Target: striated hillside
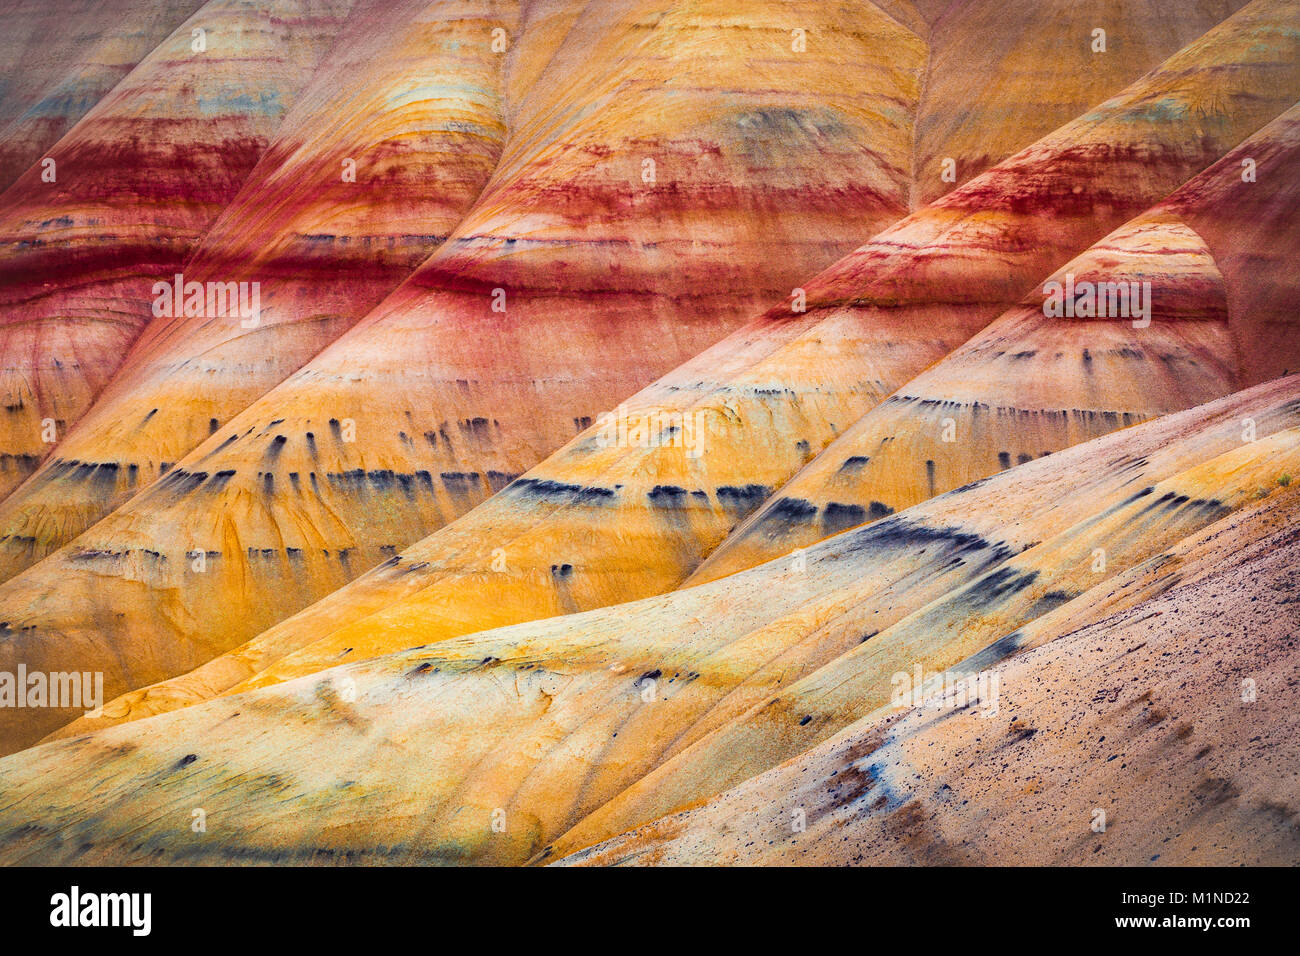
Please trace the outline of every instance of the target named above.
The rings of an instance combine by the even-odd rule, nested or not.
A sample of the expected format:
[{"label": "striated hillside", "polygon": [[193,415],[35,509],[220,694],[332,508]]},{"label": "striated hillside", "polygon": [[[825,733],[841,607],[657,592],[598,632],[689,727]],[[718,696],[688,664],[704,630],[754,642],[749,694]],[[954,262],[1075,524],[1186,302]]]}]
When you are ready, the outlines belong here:
[{"label": "striated hillside", "polygon": [[[689,580],[696,583],[733,573],[880,514],[887,514],[941,492],[1120,427],[1203,402],[1300,367],[1300,321],[1292,310],[1242,295],[1243,288],[1266,288],[1279,297],[1297,282],[1294,262],[1300,259],[1300,183],[1289,173],[1300,159],[1300,107],[1293,107],[1149,212],[1137,217],[1060,269],[1027,297],[1027,304],[1012,310],[862,417],[727,539]],[[1109,289],[1088,309],[1084,291],[1104,289],[1103,283],[1115,283],[1143,308],[1111,308]],[[1245,226],[1255,235],[1254,248],[1268,251],[1245,267],[1229,251]],[[1049,302],[1051,282],[1064,294],[1067,281],[1077,291],[1068,316]],[[1243,181],[1243,162],[1255,162],[1255,180]]]},{"label": "striated hillside", "polygon": [[[24,610],[0,615],[20,637],[0,650],[50,662],[95,644],[113,694],[181,673],[270,626],[484,499],[580,428],[585,419],[694,354],[860,239],[905,214],[910,127],[895,101],[915,102],[925,57],[921,42],[868,4],[857,18],[830,7],[817,28],[835,38],[840,56],[878,65],[856,71],[856,86],[825,82],[836,61],[815,55],[805,70],[747,67],[760,52],[786,64],[799,57],[775,22],[758,32],[719,9],[641,2],[594,5],[579,18],[539,21],[540,42],[559,45],[509,117],[512,130],[489,183],[447,241],[386,300],[301,369],[221,427],[155,483],[43,564],[4,586]],[[37,623],[47,611],[61,618],[67,599],[50,602],[46,575],[56,567],[100,612]],[[731,49],[718,72],[692,74],[680,67],[700,44]],[[779,155],[762,149],[765,117],[777,122],[784,149]],[[141,653],[122,657],[114,645],[139,641]],[[896,66],[901,50],[914,49],[910,73]],[[191,556],[202,552],[204,571],[194,572]]]},{"label": "striated hillside", "polygon": [[[961,663],[963,670],[993,669],[999,690],[997,708],[883,710],[863,718],[821,745],[719,796],[702,807],[668,816],[567,858],[565,863],[662,865],[711,864],[850,865],[854,864],[1139,865],[1169,862],[1200,865],[1289,865],[1300,856],[1294,825],[1298,764],[1296,623],[1298,501],[1291,495],[1237,512],[1029,624],[1011,638]],[[802,812],[807,828],[792,831],[793,812]],[[1107,815],[1104,833],[1092,828],[1099,809]]]},{"label": "striated hillside", "polygon": [[8,492],[30,474],[51,447],[88,408],[152,313],[154,283],[177,273],[207,229],[236,194],[345,17],[351,0],[275,0],[261,4],[211,0],[157,46],[44,155],[55,165],[32,165],[0,197],[0,391],[5,401],[0,423],[0,492]]},{"label": "striated hillside", "polygon": [[0,17],[0,863],[73,865],[1288,864],[1300,863],[1295,565],[1300,497],[1300,0],[757,0],[166,0],[14,2]]},{"label": "striated hillside", "polygon": [[477,197],[497,164],[505,137],[505,55],[492,51],[492,29],[516,29],[517,3],[440,3],[369,0],[356,3],[328,55],[283,121],[261,159],[182,268],[186,282],[258,282],[257,315],[163,315],[152,318],[97,401],[22,489],[0,503],[0,577],[8,578],[66,543],[142,489],[361,318],[445,240]]},{"label": "striated hillside", "polygon": [[[636,599],[678,586],[733,527],[853,420],[931,361],[937,361],[1057,265],[1107,227],[1096,212],[1063,219],[1054,197],[1080,188],[1079,142],[1094,143],[1102,155],[1088,161],[1116,178],[1087,175],[1117,225],[1219,156],[1192,110],[1183,126],[1162,117],[1159,124],[1169,145],[1169,169],[1131,155],[1124,137],[1140,137],[1153,102],[1165,103],[1174,87],[1190,102],[1206,97],[1224,83],[1217,69],[1189,70],[1187,50],[1090,117],[1055,133],[929,208],[912,215],[809,283],[807,313],[778,308],[627,401],[625,422],[599,423],[485,504],[356,582],[191,675],[133,695],[111,707],[111,714],[149,713],[229,687],[291,654],[294,662],[273,670],[280,677],[473,631]],[[1292,84],[1275,103],[1279,112],[1300,93],[1300,73],[1274,59],[1295,43],[1276,9],[1251,8],[1193,45],[1201,64],[1239,54],[1246,24],[1279,45],[1255,44],[1240,69],[1240,97],[1261,112],[1259,97],[1282,81]],[[816,522],[808,505],[787,510],[784,491],[771,508],[805,537],[778,541],[765,558],[893,510],[878,497],[837,497]],[[1169,412],[1228,392],[1239,385],[1231,370],[1212,362],[1172,370],[1173,388],[1153,408]],[[1101,409],[1087,428],[1043,442],[1042,453],[1149,416]],[[991,465],[968,470],[967,480],[996,470],[1003,448],[986,452],[982,434],[972,444]],[[985,249],[1023,241],[1027,234],[1036,240],[1014,257],[982,258]],[[1268,189],[1283,210],[1292,199],[1288,181],[1275,175]],[[1287,145],[1292,123],[1259,131],[1261,147],[1278,137]],[[1234,159],[1204,173],[1207,178],[1237,177]],[[1186,296],[1213,312],[1215,295],[1193,289]],[[1192,159],[1173,147],[1178,130],[1185,134]],[[1189,345],[1200,354],[1217,343],[1196,341],[1200,324]],[[1282,170],[1290,154],[1285,149],[1269,169]],[[965,296],[953,297],[956,282],[964,283]],[[1217,345],[1233,349],[1225,333]]]},{"label": "striated hillside", "polygon": [[[808,749],[890,702],[892,674],[921,665],[931,673],[959,663],[1076,596],[1268,496],[1289,500],[1300,486],[1277,482],[1300,465],[1300,376],[1105,437],[990,478],[809,549],[802,564],[782,559],[730,579],[619,607],[452,639],[37,747],[1,761],[0,859],[78,852],[80,859],[322,861],[345,854],[356,860],[518,863],[556,858],[717,794]],[[94,766],[100,793],[73,797],[57,776]],[[178,833],[195,805],[225,822],[201,838]],[[490,826],[496,808],[518,822],[500,833]],[[1243,441],[1242,422],[1254,421],[1255,441]],[[1102,571],[1094,570],[1097,547],[1107,552]],[[1015,520],[1032,508],[1032,526]]]}]

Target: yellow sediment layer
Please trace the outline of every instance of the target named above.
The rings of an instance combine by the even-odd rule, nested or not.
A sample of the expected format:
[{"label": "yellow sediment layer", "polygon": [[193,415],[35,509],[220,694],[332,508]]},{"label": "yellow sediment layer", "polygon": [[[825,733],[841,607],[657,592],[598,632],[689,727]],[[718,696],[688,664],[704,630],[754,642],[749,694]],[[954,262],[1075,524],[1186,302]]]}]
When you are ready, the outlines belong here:
[{"label": "yellow sediment layer", "polygon": [[[719,792],[817,744],[889,700],[892,672],[915,660],[931,671],[968,657],[1076,594],[1266,496],[1293,496],[1277,479],[1300,460],[1300,404],[1294,377],[1112,435],[1010,471],[809,549],[805,567],[778,561],[719,582],[628,605],[451,640],[31,749],[0,764],[0,856],[12,861],[91,843],[88,860],[325,860],[344,852],[357,861],[510,862],[561,856]],[[191,838],[175,807],[208,809],[209,833]],[[72,799],[62,776],[92,772],[97,792]],[[1243,441],[1244,418],[1255,421],[1256,442]],[[505,811],[506,832],[492,830],[495,810]],[[1093,570],[1097,546],[1108,551],[1104,570]],[[909,658],[904,632],[919,639]]]},{"label": "yellow sediment layer", "polygon": [[954,670],[979,674],[996,693],[964,711],[941,707],[886,709],[861,718],[821,745],[693,809],[672,814],[576,854],[564,862],[590,865],[787,864],[1145,865],[1168,862],[1207,865],[1292,864],[1300,850],[1288,816],[1297,759],[1296,662],[1288,602],[1296,587],[1298,497],[1269,495],[1024,626],[997,654],[979,653]]}]

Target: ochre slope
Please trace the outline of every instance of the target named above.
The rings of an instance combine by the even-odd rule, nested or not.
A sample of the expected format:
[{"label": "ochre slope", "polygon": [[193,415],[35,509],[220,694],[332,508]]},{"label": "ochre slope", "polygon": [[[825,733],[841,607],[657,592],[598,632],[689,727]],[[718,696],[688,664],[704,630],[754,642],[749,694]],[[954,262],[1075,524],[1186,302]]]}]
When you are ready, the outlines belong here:
[{"label": "ochre slope", "polygon": [[[183,269],[185,282],[257,282],[261,312],[252,329],[240,314],[154,317],[95,404],[24,486],[0,503],[0,579],[7,578],[59,548],[142,488],[366,314],[450,234],[489,179],[505,139],[503,84],[507,56],[492,49],[493,29],[517,30],[515,0],[483,0],[431,4],[426,0],[367,0],[356,4],[334,47],[281,125],[264,156]],[[344,179],[344,161],[353,162],[355,175]]]},{"label": "ochre slope", "polygon": [[[1296,312],[1279,308],[1283,293],[1297,289],[1294,262],[1300,258],[1300,185],[1290,173],[1300,159],[1300,108],[1295,106],[1150,211],[1125,225],[1050,277],[1060,290],[1117,282],[1146,300],[1146,314],[1137,319],[1104,291],[1086,316],[1080,292],[1072,315],[1047,316],[1046,283],[1005,315],[859,419],[733,533],[687,581],[693,584],[722,577],[994,472],[1130,424],[1198,404],[1300,366],[1300,335],[1293,334]],[[1242,227],[1228,247],[1263,250],[1224,277],[1206,241],[1189,225],[1222,222]],[[1243,180],[1243,159],[1256,161],[1256,179]],[[1237,284],[1256,297],[1241,297]]]},{"label": "ochre slope", "polygon": [[[459,638],[31,749],[0,761],[0,859],[160,862],[242,860],[520,862],[555,844],[550,856],[560,856],[710,796],[816,744],[889,699],[892,650],[873,658],[873,644],[945,606],[952,636],[935,638],[919,659],[930,670],[967,656],[1055,605],[1054,584],[1077,591],[1154,555],[1163,546],[1255,501],[1267,478],[1279,499],[1296,492],[1276,485],[1276,473],[1300,460],[1300,379],[1292,377],[1035,461],[809,549],[806,569],[779,562],[722,581],[625,606]],[[846,670],[866,693],[808,695],[828,668]],[[1104,571],[1093,571],[1087,545],[1099,543],[1112,553]],[[744,753],[747,769],[738,769],[728,749],[712,746],[725,736]],[[207,834],[189,831],[190,811],[207,810]],[[65,783],[89,774],[99,783],[89,796]],[[1258,441],[1242,442],[1241,420],[1254,419]],[[493,811],[505,810],[506,831],[493,832]],[[960,588],[981,598],[963,605]]]},{"label": "ochre slope", "polygon": [[[862,718],[828,741],[696,808],[654,822],[566,859],[589,865],[855,865],[959,864],[964,865],[1294,865],[1300,858],[1300,844],[1294,824],[1300,755],[1300,665],[1296,645],[1300,502],[1293,494],[1240,511],[1031,623],[994,654],[979,654],[953,670],[997,679],[996,707],[885,709]],[[1104,832],[1093,830],[1098,808],[1107,815]],[[792,831],[795,811],[802,811],[806,830]]]},{"label": "ochre slope", "polygon": [[[0,420],[0,493],[7,493],[33,470],[57,438],[86,410],[151,316],[154,283],[178,271],[208,226],[235,195],[340,26],[352,0],[273,0],[261,4],[212,0],[170,35],[45,154],[55,161],[55,182],[42,181],[43,166],[30,167],[0,198],[0,390],[5,404]],[[197,51],[193,29],[203,29],[203,51]]]},{"label": "ochre slope", "polygon": [[150,52],[202,4],[202,0],[9,0],[0,14],[0,69],[4,79],[0,91],[0,192],[7,188],[76,122]]},{"label": "ochre slope", "polygon": [[[1260,492],[1292,497],[1296,490],[1276,483],[1282,475],[1294,473],[1300,460],[1300,429],[1293,428],[1260,441],[1249,443],[1179,474],[1147,486],[1093,514],[1080,523],[1009,559],[1005,564],[874,633],[868,602],[841,615],[835,625],[859,632],[861,645],[793,681],[789,667],[770,671],[733,692],[731,699],[677,742],[673,756],[557,841],[556,854],[564,853],[702,800],[810,747],[891,700],[896,674],[941,672],[1002,639],[1035,618],[1087,589],[1098,575],[1123,570],[1256,499]],[[1099,552],[1106,570],[1097,572]]]},{"label": "ochre slope", "polygon": [[[783,3],[749,5],[742,16],[726,5],[627,1],[587,5],[513,115],[514,127],[491,182],[449,241],[379,307],[305,366],[218,430],[159,480],[70,544],[0,588],[0,617],[15,634],[0,651],[29,663],[73,660],[104,671],[112,695],[182,673],[253,636],[477,503],[573,435],[591,417],[725,334],[762,302],[783,298],[795,283],[906,212],[912,122],[925,57],[923,42],[868,4],[812,8],[822,44],[806,53],[792,52]],[[0,713],[0,750],[38,739],[62,720],[56,711],[18,715]],[[542,25],[562,30],[566,18],[548,18]]]},{"label": "ochre slope", "polygon": [[[1183,53],[1121,97],[892,228],[808,285],[809,313],[792,315],[780,307],[628,401],[631,429],[644,428],[649,442],[623,441],[596,425],[484,505],[349,586],[200,671],[118,703],[110,712],[122,715],[169,707],[265,670],[267,679],[286,679],[339,663],[483,629],[631,600],[676,587],[740,519],[884,394],[964,340],[1053,267],[1223,153],[1204,134],[1208,126],[1229,137],[1227,100],[1211,122],[1190,107],[1185,117],[1170,105],[1174,90],[1187,104],[1215,98],[1225,83],[1216,55],[1243,54],[1236,24],[1196,43],[1198,71]],[[1202,249],[1193,248],[1171,265],[1170,288],[1177,289],[1187,320],[1187,348],[1207,363],[1207,375],[1183,387],[1162,410],[1183,407],[1233,390],[1235,379],[1212,354],[1225,343],[1222,289],[1182,285],[1188,270],[1213,269]],[[1283,92],[1272,108],[1280,112],[1300,89],[1300,76],[1279,58],[1280,49],[1265,44],[1248,48],[1234,83],[1253,124],[1264,91]],[[1289,49],[1296,41],[1277,20],[1269,33],[1255,7],[1238,15],[1249,28]],[[823,536],[875,516],[866,505],[856,511],[847,506],[818,528]],[[693,458],[667,428],[693,429],[703,454]],[[1160,141],[1167,164],[1154,161],[1140,142]],[[1074,440],[1106,430],[1100,423]]]}]

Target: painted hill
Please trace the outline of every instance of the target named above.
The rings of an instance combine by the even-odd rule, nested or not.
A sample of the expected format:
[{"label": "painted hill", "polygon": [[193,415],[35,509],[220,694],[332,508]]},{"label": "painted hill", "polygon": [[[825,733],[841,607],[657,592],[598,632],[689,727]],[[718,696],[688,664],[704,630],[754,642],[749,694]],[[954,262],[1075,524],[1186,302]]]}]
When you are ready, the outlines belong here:
[{"label": "painted hill", "polygon": [[327,56],[282,122],[264,155],[183,267],[185,282],[257,283],[258,315],[248,320],[233,305],[221,315],[173,316],[174,308],[151,320],[96,403],[23,487],[0,503],[0,577],[8,578],[65,544],[157,478],[253,401],[275,386],[363,316],[442,243],[477,197],[498,161],[505,136],[505,54],[492,50],[492,30],[517,30],[515,3],[438,4],[368,0],[356,4]]},{"label": "painted hill", "polygon": [[[1016,630],[1264,498],[1289,502],[1298,486],[1277,480],[1300,465],[1300,377],[1293,376],[1026,464],[810,548],[802,566],[781,560],[718,582],[627,605],[453,639],[33,748],[0,761],[0,859],[200,861],[519,862],[559,858],[717,794],[815,746],[890,702],[895,672],[938,672],[980,653],[1013,647]],[[101,785],[90,797],[70,786],[66,775],[92,772]],[[196,806],[214,823],[205,834],[191,834],[187,822]],[[1243,441],[1243,419],[1253,421],[1255,441]],[[497,810],[505,812],[505,831],[492,829]]]},{"label": "painted hill", "polygon": [[[1196,865],[1291,865],[1300,854],[1293,825],[1297,760],[1295,618],[1298,501],[1291,495],[1240,511],[1035,621],[1016,635],[1017,657],[981,653],[963,665],[997,677],[998,706],[958,710],[912,708],[866,716],[820,746],[694,809],[661,819],[566,859],[584,864],[981,865],[1146,865],[1168,861]],[[1259,600],[1239,600],[1245,590]]]},{"label": "painted hill", "polygon": [[[627,402],[627,427],[610,429],[599,423],[473,512],[305,611],[191,674],[115,702],[106,715],[145,714],[210,695],[265,671],[269,680],[295,676],[337,663],[502,625],[637,599],[678,586],[730,529],[851,421],[990,319],[1108,227],[1090,199],[1076,218],[1062,217],[1059,195],[1077,196],[1081,141],[1103,152],[1087,160],[1115,179],[1087,173],[1117,225],[1220,156],[1196,110],[1167,111],[1171,89],[1193,103],[1219,94],[1223,74],[1206,64],[1241,53],[1243,30],[1293,45],[1278,10],[1251,7],[1085,119],[1062,129],[937,203],[912,215],[808,284],[808,313],[796,314],[781,306]],[[1300,78],[1268,44],[1250,45],[1236,90],[1252,111],[1216,113],[1259,117],[1262,92],[1273,89],[1278,113],[1300,93]],[[1156,407],[1168,412],[1235,389],[1234,376],[1209,366]],[[813,523],[810,541],[873,516],[871,502],[837,498],[827,509],[836,519]],[[1128,144],[1152,134],[1142,125],[1155,105],[1171,165],[1164,169]],[[981,258],[986,248],[1016,243],[1018,257]],[[1213,295],[1197,286],[1183,296],[1213,310]],[[1284,211],[1288,194],[1275,177],[1269,189]],[[1285,124],[1260,135],[1263,147],[1293,127]],[[1097,415],[1092,435],[1124,422]],[[971,262],[987,262],[988,273],[970,277]],[[1281,170],[1289,156],[1285,149],[1269,168]],[[1213,123],[1229,138],[1246,131]],[[1228,162],[1206,176],[1227,176]],[[659,440],[669,427],[682,434]]]},{"label": "painted hill", "polygon": [[0,492],[8,492],[31,473],[53,444],[86,411],[151,315],[154,282],[178,272],[203,234],[239,190],[283,116],[330,44],[351,0],[282,0],[261,4],[211,0],[153,50],[44,155],[55,164],[49,174],[44,163],[29,168],[0,198],[0,389],[6,410],[0,420]]},{"label": "painted hill", "polygon": [[705,0],[269,0],[142,6],[17,3],[0,13],[0,161],[22,165],[0,197],[0,351],[7,395],[0,459],[0,864],[163,864],[1296,863],[1295,576],[1300,458],[1300,338],[1295,335],[1300,198],[1300,0],[960,0],[725,3]]},{"label": "painted hill", "polygon": [[[906,211],[911,140],[905,111],[893,125],[888,112],[918,96],[923,44],[868,4],[857,17],[831,7],[817,30],[837,39],[831,53],[798,60],[773,4],[753,12],[774,22],[766,30],[737,29],[730,15],[686,5],[635,3],[590,5],[568,30],[563,19],[542,19],[540,41],[555,51],[511,116],[512,129],[491,180],[451,237],[385,301],[296,373],[229,421],[151,486],[45,562],[6,584],[27,610],[0,618],[23,636],[0,647],[32,663],[69,654],[103,663],[114,694],[189,670],[311,603],[488,496],[578,430],[586,419],[697,352],[805,276]],[[62,621],[36,619],[71,607],[43,582],[57,564],[72,572],[71,589],[105,610]],[[725,51],[709,74],[682,69],[700,44]],[[767,115],[778,121],[783,152],[763,152]],[[859,64],[854,85],[826,81],[849,57]],[[767,71],[746,65],[759,53],[776,59]],[[139,653],[121,654],[122,642],[141,642]],[[4,713],[0,725],[32,718]],[[897,67],[910,47],[913,68]]]},{"label": "painted hill", "polygon": [[[1289,173],[1300,159],[1300,108],[1295,106],[1149,212],[1138,216],[1050,277],[1064,296],[1067,281],[1073,291],[1068,316],[1047,301],[1048,282],[974,338],[863,416],[727,539],[689,580],[694,583],[725,576],[831,534],[1011,466],[1128,425],[1209,400],[1300,367],[1300,344],[1294,313],[1278,307],[1286,290],[1300,291],[1292,264],[1300,255],[1300,186]],[[1269,251],[1247,265],[1231,255],[1244,232],[1251,236],[1250,248]],[[1144,318],[1128,307],[1104,283],[1120,283],[1119,290],[1146,299]],[[1277,296],[1272,310],[1249,291],[1262,288]],[[1103,296],[1089,309],[1083,297],[1089,287]]]}]

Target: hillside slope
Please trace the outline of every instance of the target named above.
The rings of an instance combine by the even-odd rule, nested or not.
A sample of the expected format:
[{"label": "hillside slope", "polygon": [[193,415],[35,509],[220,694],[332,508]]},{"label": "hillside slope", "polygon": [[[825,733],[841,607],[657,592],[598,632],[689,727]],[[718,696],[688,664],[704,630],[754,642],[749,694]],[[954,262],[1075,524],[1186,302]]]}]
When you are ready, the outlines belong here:
[{"label": "hillside slope", "polygon": [[[1292,865],[1300,856],[1296,827],[1299,658],[1296,645],[1300,503],[1293,495],[1236,513],[1022,629],[1012,644],[1025,651],[1009,660],[984,653],[962,664],[998,686],[996,707],[894,709],[866,716],[820,746],[694,809],[662,819],[570,857],[564,862],[603,865],[918,865]],[[798,811],[804,830],[791,828]]]},{"label": "hillside slope", "polygon": [[485,187],[505,144],[505,54],[492,50],[493,29],[517,30],[518,3],[495,0],[451,4],[414,0],[359,0],[340,31],[333,48],[290,110],[257,165],[182,268],[185,283],[257,283],[259,314],[250,320],[232,308],[227,315],[165,315],[153,317],[95,403],[21,489],[0,502],[0,579],[7,578],[56,550],[153,481],[248,405],[292,373],[374,307],[446,239]]},{"label": "hillside slope", "polygon": [[54,163],[51,182],[44,163],[29,168],[0,197],[0,392],[5,407],[0,419],[0,493],[7,493],[31,473],[53,444],[85,412],[152,315],[154,284],[178,272],[208,227],[235,196],[345,18],[352,0],[270,0],[258,3],[211,0],[155,48],[44,155]]},{"label": "hillside slope", "polygon": [[[1289,290],[1300,293],[1294,262],[1300,259],[1300,185],[1290,173],[1300,159],[1300,107],[1296,105],[1147,213],[1137,217],[1064,266],[1012,310],[859,419],[728,537],[687,582],[696,583],[722,577],[989,474],[1119,428],[1216,398],[1300,367],[1300,336],[1295,312],[1280,305]],[[1063,296],[1068,282],[1078,299],[1066,315],[1063,300],[1049,317],[1050,282]],[[1234,261],[1232,249],[1263,250],[1243,263]],[[1088,284],[1101,291],[1090,309],[1083,299]],[[1126,298],[1113,297],[1103,283],[1118,283]],[[1254,179],[1243,178],[1245,161],[1256,163]],[[1143,299],[1143,317],[1127,305]]]},{"label": "hillside slope", "polygon": [[[932,672],[960,662],[1099,583],[1268,496],[1289,500],[1298,488],[1275,480],[1300,464],[1300,378],[1293,376],[1200,408],[1162,418],[1016,468],[809,549],[805,568],[778,561],[723,581],[623,606],[454,639],[29,749],[0,761],[0,859],[155,860],[377,861],[506,862],[557,858],[721,792],[826,740],[890,700],[891,674],[919,663]],[[71,776],[91,773],[100,784],[91,796],[68,786]],[[187,829],[192,807],[205,808],[210,822],[206,835]],[[1256,442],[1242,441],[1242,419],[1256,422]],[[497,808],[513,821],[500,833],[491,826]],[[1103,569],[1094,571],[1097,546],[1108,552]]]},{"label": "hillside slope", "polygon": [[[264,670],[287,678],[333,664],[497,626],[631,600],[677,587],[729,530],[850,422],[930,361],[936,361],[1080,248],[1169,191],[1217,155],[1199,110],[1173,111],[1170,96],[1219,103],[1214,126],[1230,137],[1229,113],[1255,123],[1267,89],[1279,114],[1300,89],[1300,74],[1280,54],[1296,41],[1282,24],[1290,7],[1252,6],[1091,115],[1063,129],[877,237],[808,285],[808,313],[794,315],[782,306],[627,401],[622,434],[598,423],[498,495],[356,582],[200,670],[118,702],[112,713],[140,713],[203,697]],[[1205,359],[1226,336],[1188,342],[1205,363],[1152,409],[1165,412],[1232,391],[1238,379],[1229,362]],[[1223,330],[1222,293],[1211,285],[1179,292],[1182,309],[1204,309],[1205,323],[1187,322],[1182,328]],[[888,511],[863,502],[834,509],[834,520],[811,525],[825,535]],[[1141,417],[1093,415],[1093,424],[1071,436],[1077,441]],[[1285,223],[1290,193],[1275,180],[1267,189],[1282,212],[1271,221]],[[1153,138],[1162,142],[1168,166],[1155,163],[1137,143]],[[1212,63],[1244,55],[1230,84]],[[1248,110],[1229,109],[1220,90],[1231,85]],[[1284,124],[1261,137],[1291,147]],[[1082,197],[1075,217],[1060,196]],[[1272,37],[1280,46],[1245,40],[1247,36]],[[1181,283],[1188,262],[1161,291]],[[1202,253],[1198,267],[1213,269]]]}]

